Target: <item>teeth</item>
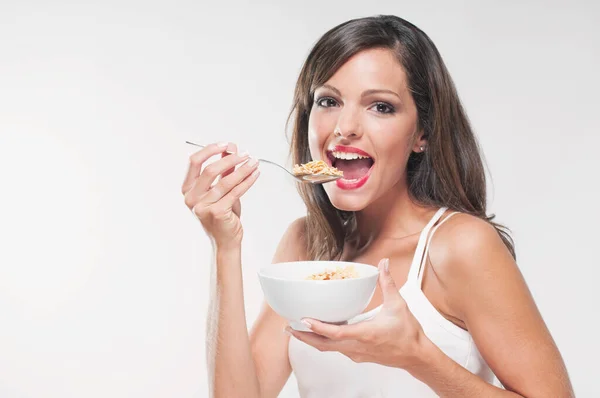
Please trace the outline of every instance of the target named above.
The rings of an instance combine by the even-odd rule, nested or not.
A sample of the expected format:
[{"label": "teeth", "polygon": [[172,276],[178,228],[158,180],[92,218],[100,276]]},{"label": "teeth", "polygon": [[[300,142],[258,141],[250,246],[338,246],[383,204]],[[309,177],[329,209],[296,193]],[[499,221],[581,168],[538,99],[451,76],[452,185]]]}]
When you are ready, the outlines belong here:
[{"label": "teeth", "polygon": [[370,157],[357,154],[356,153],[342,152],[333,151],[332,153],[334,157],[338,159],[349,160],[362,159],[366,159],[370,158]]}]

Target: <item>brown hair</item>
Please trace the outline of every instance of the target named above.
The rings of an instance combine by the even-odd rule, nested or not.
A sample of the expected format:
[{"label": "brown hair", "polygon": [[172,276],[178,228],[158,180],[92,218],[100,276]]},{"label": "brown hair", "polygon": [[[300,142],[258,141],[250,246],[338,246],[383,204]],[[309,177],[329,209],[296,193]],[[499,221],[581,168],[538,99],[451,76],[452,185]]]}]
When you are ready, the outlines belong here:
[{"label": "brown hair", "polygon": [[[308,125],[315,89],[326,82],[349,58],[361,51],[373,48],[387,48],[393,52],[406,72],[408,87],[416,105],[418,117],[418,129],[428,141],[427,151],[410,155],[407,165],[409,192],[413,200],[425,206],[444,207],[476,216],[489,222],[495,227],[511,254],[515,258],[514,244],[506,229],[492,221],[494,217],[486,214],[486,181],[485,172],[478,144],[449,73],[435,45],[425,33],[412,24],[396,16],[377,16],[351,20],[335,27],[323,35],[313,48],[303,66],[296,85],[292,110],[290,117],[292,124],[291,154],[295,165],[311,161],[308,139]],[[341,257],[345,242],[357,240],[355,213],[339,210],[333,206],[321,185],[298,184],[298,190],[307,207],[306,236],[309,259],[332,259]]]}]

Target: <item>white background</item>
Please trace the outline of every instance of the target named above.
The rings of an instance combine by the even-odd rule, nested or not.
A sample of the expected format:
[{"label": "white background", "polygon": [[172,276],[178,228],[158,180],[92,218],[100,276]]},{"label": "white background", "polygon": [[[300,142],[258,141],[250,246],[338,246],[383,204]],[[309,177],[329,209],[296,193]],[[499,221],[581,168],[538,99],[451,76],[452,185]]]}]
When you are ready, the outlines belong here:
[{"label": "white background", "polygon": [[[514,231],[521,268],[565,360],[579,397],[600,396],[597,380],[600,328],[598,324],[598,183],[600,34],[597,23],[599,3],[591,1],[460,2],[430,1],[325,2],[321,1],[254,3],[247,2],[149,1],[32,1],[0,0],[0,398],[61,397],[207,397],[204,338],[208,293],[209,243],[201,227],[183,204],[180,187],[192,149],[183,143],[187,139],[203,143],[230,139],[257,156],[286,163],[287,145],[284,128],[298,71],[312,44],[328,29],[350,18],[386,13],[399,15],[418,25],[434,40],[447,63],[480,140],[493,178],[490,182],[490,211]],[[256,276],[257,268],[269,263],[280,235],[291,221],[304,213],[292,183],[279,170],[263,165],[261,179],[243,201],[246,236],[243,261],[248,321],[252,322],[260,307],[261,293]],[[293,377],[280,396],[297,397]]]}]

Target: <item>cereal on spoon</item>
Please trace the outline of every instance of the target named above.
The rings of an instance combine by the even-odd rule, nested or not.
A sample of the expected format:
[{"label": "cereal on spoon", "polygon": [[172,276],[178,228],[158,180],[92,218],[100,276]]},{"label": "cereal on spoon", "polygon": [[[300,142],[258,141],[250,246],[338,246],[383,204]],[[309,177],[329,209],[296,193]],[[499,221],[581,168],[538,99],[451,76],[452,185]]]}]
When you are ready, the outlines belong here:
[{"label": "cereal on spoon", "polygon": [[324,175],[339,176],[343,176],[343,171],[336,168],[330,166],[322,160],[316,161],[311,161],[307,163],[293,166],[293,171],[294,175],[298,176],[309,175]]}]

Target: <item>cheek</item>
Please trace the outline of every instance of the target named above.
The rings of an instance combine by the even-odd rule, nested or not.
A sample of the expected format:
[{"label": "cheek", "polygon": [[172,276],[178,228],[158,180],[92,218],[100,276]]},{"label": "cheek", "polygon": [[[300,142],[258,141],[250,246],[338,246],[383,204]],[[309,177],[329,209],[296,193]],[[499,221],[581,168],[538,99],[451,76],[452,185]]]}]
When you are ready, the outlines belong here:
[{"label": "cheek", "polygon": [[309,128],[308,135],[309,150],[311,155],[312,160],[318,160],[318,156],[320,145],[321,147],[320,141],[321,141],[317,132],[313,129]]},{"label": "cheek", "polygon": [[386,162],[397,163],[401,162],[402,158],[405,158],[407,153],[409,153],[412,146],[413,136],[414,132],[412,127],[396,121],[385,123],[379,122],[377,128],[372,130],[378,134],[372,134],[371,139],[374,147],[378,149],[376,155],[386,158]]},{"label": "cheek", "polygon": [[378,134],[372,136],[372,142],[374,147],[378,149],[376,155],[379,159],[379,168],[383,180],[394,184],[405,172],[407,161],[412,149],[412,145],[414,128],[411,124],[403,120],[399,121],[391,121],[388,123],[379,123]]},{"label": "cheek", "polygon": [[331,122],[328,117],[324,117],[317,112],[313,112],[309,118],[308,133],[309,149],[314,160],[320,159],[320,153],[328,138],[333,130],[330,126]]},{"label": "cheek", "polygon": [[395,142],[389,142],[385,148],[391,148],[386,151],[384,164],[385,164],[385,168],[391,171],[393,170],[393,174],[397,176],[399,172],[402,175],[405,171],[408,160],[410,143],[410,139],[407,138],[399,140],[395,140]]}]

